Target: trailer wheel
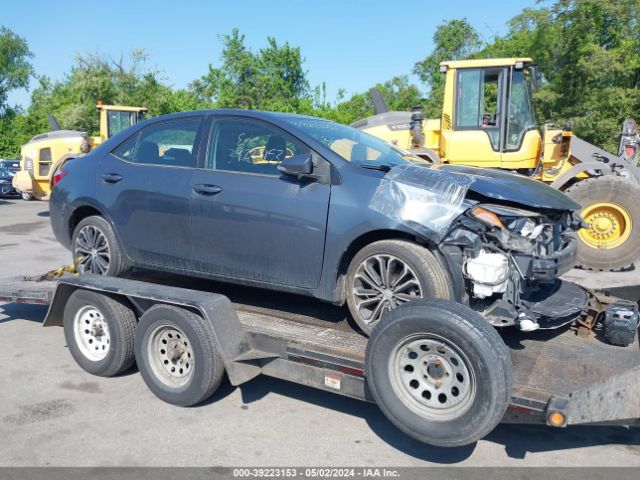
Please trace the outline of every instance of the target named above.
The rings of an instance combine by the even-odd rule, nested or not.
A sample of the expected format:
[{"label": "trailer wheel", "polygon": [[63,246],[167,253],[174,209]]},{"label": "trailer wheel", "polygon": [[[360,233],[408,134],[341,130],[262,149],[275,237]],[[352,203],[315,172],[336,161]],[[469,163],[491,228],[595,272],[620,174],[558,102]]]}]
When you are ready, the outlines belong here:
[{"label": "trailer wheel", "polygon": [[69,298],[64,309],[63,324],[66,342],[74,359],[85,371],[98,376],[108,377],[116,375],[128,369],[134,363],[134,334],[136,326],[136,318],[134,312],[118,298],[86,290],[76,290]]},{"label": "trailer wheel", "polygon": [[384,317],[373,332],[366,349],[365,372],[367,383],[378,406],[390,421],[409,436],[431,445],[451,447],[470,444],[484,437],[497,426],[509,405],[512,381],[511,362],[507,349],[498,333],[481,315],[467,307],[447,300],[431,299],[415,301],[397,308]]},{"label": "trailer wheel", "polygon": [[224,366],[211,327],[202,317],[183,308],[167,305],[155,305],[145,312],[140,319],[136,332],[135,351],[138,368],[147,386],[159,398],[174,405],[185,406],[195,405],[207,399],[220,385],[224,372]]},{"label": "trailer wheel", "polygon": [[30,201],[33,200],[34,197],[32,193],[28,192],[20,192],[21,198],[26,201]]}]

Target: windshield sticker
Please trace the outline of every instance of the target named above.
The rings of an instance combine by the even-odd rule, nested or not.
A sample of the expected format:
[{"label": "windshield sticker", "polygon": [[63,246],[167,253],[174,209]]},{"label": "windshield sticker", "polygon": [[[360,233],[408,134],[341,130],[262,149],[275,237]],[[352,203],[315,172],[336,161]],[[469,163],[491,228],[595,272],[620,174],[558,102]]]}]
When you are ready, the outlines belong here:
[{"label": "windshield sticker", "polygon": [[414,165],[400,165],[393,168],[385,175],[373,196],[370,203],[370,208],[390,218],[407,225],[418,232],[428,237],[437,239],[444,235],[453,220],[466,209],[463,204],[467,191],[473,182],[473,178],[465,175],[457,175],[435,169]]}]

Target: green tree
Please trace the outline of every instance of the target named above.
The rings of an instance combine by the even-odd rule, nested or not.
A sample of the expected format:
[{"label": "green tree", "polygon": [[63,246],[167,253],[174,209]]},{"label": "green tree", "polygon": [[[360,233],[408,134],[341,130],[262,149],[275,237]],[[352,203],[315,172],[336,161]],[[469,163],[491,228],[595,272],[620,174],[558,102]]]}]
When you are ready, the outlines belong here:
[{"label": "green tree", "polygon": [[557,0],[551,6],[525,10],[509,22],[509,31],[504,37],[495,39],[482,52],[482,56],[530,56],[540,66],[548,83],[535,96],[539,119],[555,123],[573,121],[576,133],[591,142],[615,152],[621,122],[628,116],[638,115],[640,104],[640,8],[640,0],[618,0],[614,2],[602,0]]},{"label": "green tree", "polygon": [[192,90],[202,99],[221,108],[235,108],[289,111],[297,111],[300,100],[309,99],[309,87],[303,67],[303,60],[299,47],[290,46],[287,42],[280,46],[273,37],[267,37],[268,46],[254,53],[245,44],[245,37],[235,28],[231,34],[222,37],[224,46],[221,56],[221,66],[215,67],[210,63],[208,73],[192,84]]},{"label": "green tree", "polygon": [[428,89],[428,99],[425,105],[425,113],[430,117],[440,117],[444,92],[444,77],[439,70],[439,65],[442,61],[467,59],[476,56],[483,45],[482,37],[469,22],[466,18],[449,21],[438,26],[433,36],[434,48],[431,54],[415,64],[413,71]]},{"label": "green tree", "polygon": [[33,74],[33,68],[31,62],[32,54],[28,47],[27,43],[24,39],[2,25],[0,28],[0,114],[7,107],[6,103],[8,94],[11,90],[28,87],[30,78]]}]

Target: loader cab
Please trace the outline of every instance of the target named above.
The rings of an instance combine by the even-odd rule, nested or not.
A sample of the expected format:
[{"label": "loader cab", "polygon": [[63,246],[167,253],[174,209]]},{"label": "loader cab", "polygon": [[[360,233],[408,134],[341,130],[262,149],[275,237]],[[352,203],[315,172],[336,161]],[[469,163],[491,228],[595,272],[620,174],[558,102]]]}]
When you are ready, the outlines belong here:
[{"label": "loader cab", "polygon": [[132,107],[117,105],[105,105],[99,100],[96,109],[100,115],[100,137],[94,139],[95,145],[104,142],[109,138],[143,120],[147,111],[147,108],[137,107]]},{"label": "loader cab", "polygon": [[443,62],[440,68],[446,76],[443,110],[441,122],[440,155],[443,160],[450,163],[492,168],[503,168],[517,170],[535,168],[539,157],[541,141],[541,135],[536,125],[532,102],[532,87],[535,75],[530,59],[496,59]]}]

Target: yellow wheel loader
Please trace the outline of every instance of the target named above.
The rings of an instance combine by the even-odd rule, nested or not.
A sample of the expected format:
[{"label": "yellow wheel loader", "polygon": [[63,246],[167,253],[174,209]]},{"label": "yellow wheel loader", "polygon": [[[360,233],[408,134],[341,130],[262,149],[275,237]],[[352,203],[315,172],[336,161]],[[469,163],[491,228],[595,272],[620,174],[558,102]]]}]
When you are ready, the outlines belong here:
[{"label": "yellow wheel loader", "polygon": [[55,175],[66,162],[87,153],[110,137],[131,126],[143,119],[147,108],[113,105],[104,105],[98,101],[97,110],[100,115],[100,136],[91,137],[85,132],[70,130],[62,130],[54,117],[49,114],[48,118],[52,131],[34,136],[30,141],[21,147],[20,171],[15,174],[12,181],[13,186],[21,195],[24,200],[39,199],[48,199],[50,192],[55,180]]},{"label": "yellow wheel loader", "polygon": [[635,122],[629,119],[623,124],[618,155],[613,155],[573,135],[570,126],[563,128],[551,125],[537,127],[532,104],[532,89],[539,83],[539,74],[530,58],[508,58],[502,59],[451,61],[441,63],[440,70],[446,76],[443,109],[440,119],[424,119],[420,107],[408,112],[388,111],[378,91],[370,91],[376,115],[354,122],[353,126],[431,161],[489,168],[498,168],[523,174],[541,180],[564,192],[583,206],[582,214],[585,226],[579,232],[578,263],[585,268],[599,270],[623,270],[632,267],[640,258],[640,170],[637,165],[636,154],[640,140]]}]

